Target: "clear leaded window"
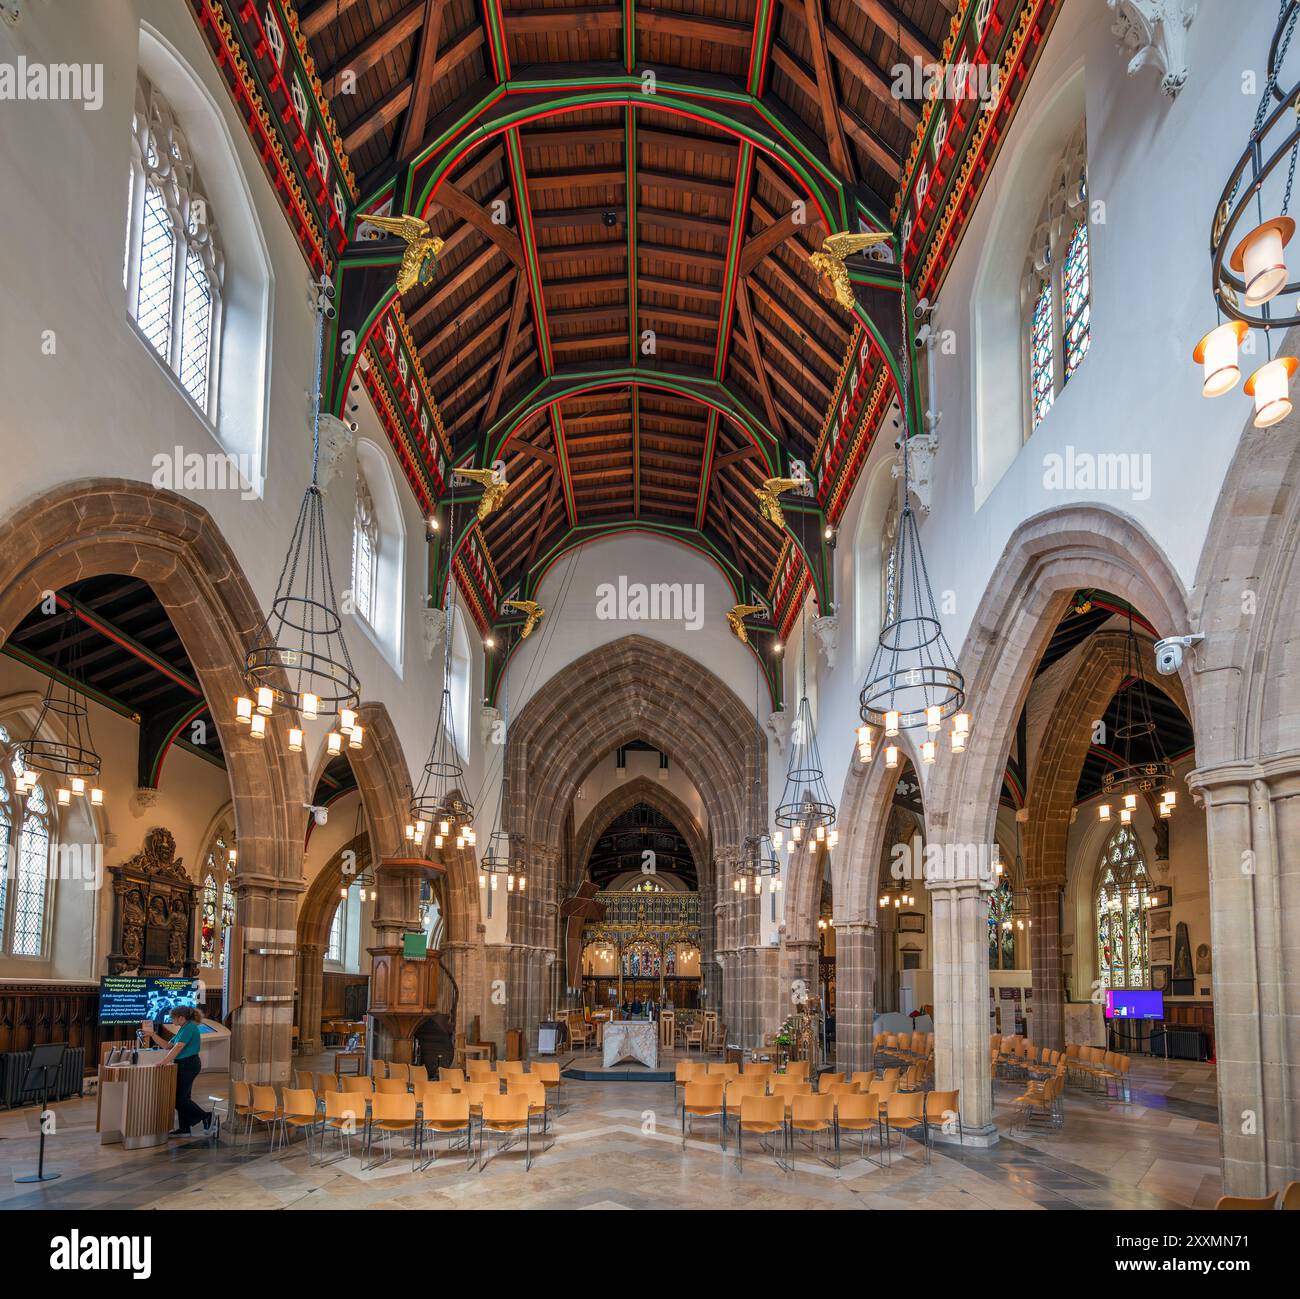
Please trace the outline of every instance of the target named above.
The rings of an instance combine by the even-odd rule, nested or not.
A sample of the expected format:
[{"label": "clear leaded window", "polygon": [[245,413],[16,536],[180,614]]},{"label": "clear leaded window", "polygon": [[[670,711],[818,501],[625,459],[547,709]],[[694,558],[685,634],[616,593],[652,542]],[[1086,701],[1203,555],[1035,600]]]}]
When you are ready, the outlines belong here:
[{"label": "clear leaded window", "polygon": [[141,75],[138,80],[132,131],[132,193],[125,266],[128,307],[140,331],[161,362],[170,369],[205,416],[212,418],[220,323],[220,291],[223,263],[217,229],[185,136],[165,98]]},{"label": "clear leaded window", "polygon": [[235,919],[235,908],[233,888],[234,866],[230,859],[231,850],[235,847],[235,837],[229,823],[223,823],[216,832],[205,855],[202,871],[203,882],[200,901],[199,959],[202,967],[210,969],[224,969],[226,965],[226,950],[229,933]]},{"label": "clear leaded window", "polygon": [[376,582],[379,545],[379,527],[373,499],[363,474],[358,470],[353,543],[353,569],[352,588],[355,610],[373,626],[376,619]]},{"label": "clear leaded window", "polygon": [[17,783],[26,765],[22,749],[12,745],[9,731],[0,725],[0,954],[39,958],[45,955],[46,920],[50,899],[50,865],[53,837],[53,816],[44,787],[38,782],[25,797],[18,793]]},{"label": "clear leaded window", "polygon": [[1091,335],[1091,287],[1085,128],[1081,123],[1059,163],[1030,242],[1021,290],[1025,357],[1027,428],[1030,433],[1048,415],[1056,398],[1075,373],[1089,350]]},{"label": "clear leaded window", "polygon": [[331,962],[341,963],[343,959],[344,915],[347,905],[346,901],[340,900],[333,917],[330,928],[325,959]]},{"label": "clear leaded window", "polygon": [[1150,882],[1136,837],[1130,827],[1121,825],[1107,842],[1099,868],[1096,905],[1098,954],[1098,975],[1101,988],[1148,988],[1150,984],[1146,907]]}]

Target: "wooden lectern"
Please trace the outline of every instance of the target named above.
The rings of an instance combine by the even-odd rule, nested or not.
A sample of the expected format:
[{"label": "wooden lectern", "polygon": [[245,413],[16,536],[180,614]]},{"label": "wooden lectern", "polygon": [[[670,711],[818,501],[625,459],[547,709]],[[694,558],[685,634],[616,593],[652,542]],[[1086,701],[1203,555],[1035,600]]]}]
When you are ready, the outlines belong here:
[{"label": "wooden lectern", "polygon": [[436,1012],[440,968],[434,951],[419,959],[405,956],[401,946],[368,949],[372,957],[369,1013],[381,1023],[392,1039],[391,1060],[410,1063],[413,1053],[413,1036],[416,1028]]}]

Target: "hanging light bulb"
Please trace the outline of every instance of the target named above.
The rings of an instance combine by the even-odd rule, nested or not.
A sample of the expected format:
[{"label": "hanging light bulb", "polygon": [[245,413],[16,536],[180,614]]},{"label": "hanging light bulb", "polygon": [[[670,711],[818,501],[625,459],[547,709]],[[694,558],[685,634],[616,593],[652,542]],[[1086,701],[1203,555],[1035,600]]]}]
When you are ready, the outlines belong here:
[{"label": "hanging light bulb", "polygon": [[828,847],[834,848],[838,844],[839,838],[839,833],[838,829],[832,829],[829,834],[827,840]]},{"label": "hanging light bulb", "polygon": [[796,824],[791,829],[791,840],[794,844],[800,842],[802,838],[802,825]]},{"label": "hanging light bulb", "polygon": [[1098,806],[1099,819],[1102,821],[1108,821],[1111,817],[1111,805],[1107,802],[1103,802]]},{"label": "hanging light bulb", "polygon": [[772,835],[772,841],[775,848],[779,849],[783,846],[784,834],[782,828],[777,828]]},{"label": "hanging light bulb", "polygon": [[337,756],[341,754],[342,748],[342,736],[339,732],[331,731],[327,737],[327,750],[330,756]]},{"label": "hanging light bulb", "polygon": [[339,710],[339,730],[345,734],[350,735],[357,724],[357,715],[356,711],[350,708],[345,707]]},{"label": "hanging light bulb", "polygon": [[1137,795],[1133,793],[1125,794],[1123,800],[1124,808],[1131,811],[1137,808]]},{"label": "hanging light bulb", "polygon": [[309,691],[302,693],[300,706],[302,715],[305,720],[314,720],[318,718],[319,699],[316,694]]},{"label": "hanging light bulb", "polygon": [[253,710],[253,702],[251,698],[245,696],[241,696],[236,699],[236,720],[239,724],[248,725],[251,719]]},{"label": "hanging light bulb", "polygon": [[816,841],[820,843],[825,841],[826,837],[826,829],[824,825],[820,824],[816,827],[815,836]]},{"label": "hanging light bulb", "polygon": [[941,710],[939,706],[935,705],[930,705],[925,708],[926,718],[926,728],[929,733],[934,734],[939,731],[941,723]]},{"label": "hanging light bulb", "polygon": [[288,747],[290,752],[301,752],[303,748],[303,732],[301,728],[293,727],[288,730]]},{"label": "hanging light bulb", "polygon": [[884,732],[886,736],[891,738],[899,736],[899,724],[900,718],[898,710],[886,710],[885,719]]},{"label": "hanging light bulb", "polygon": [[1162,804],[1166,805],[1172,808],[1176,805],[1177,796],[1175,791],[1171,789],[1164,791],[1162,798]]},{"label": "hanging light bulb", "polygon": [[256,705],[257,712],[263,716],[268,716],[272,713],[274,696],[273,690],[268,686],[258,686],[256,693],[257,700]]},{"label": "hanging light bulb", "polygon": [[434,835],[434,848],[440,850],[444,844],[444,837],[440,834]]},{"label": "hanging light bulb", "polygon": [[349,890],[346,885],[342,885],[339,890],[341,900],[347,900]]},{"label": "hanging light bulb", "polygon": [[1282,216],[1265,222],[1248,233],[1231,253],[1230,262],[1232,269],[1242,275],[1245,282],[1243,300],[1247,306],[1258,306],[1273,299],[1286,285],[1288,277],[1284,253],[1284,248],[1294,234],[1295,223],[1290,217]]},{"label": "hanging light bulb", "polygon": [[78,797],[84,796],[86,789],[86,783],[84,778],[79,776],[72,776],[70,784],[72,795]]},{"label": "hanging light bulb", "polygon": [[359,724],[353,726],[349,740],[349,749],[358,750],[363,747],[363,727]]},{"label": "hanging light bulb", "polygon": [[1131,824],[1132,818],[1132,811],[1127,807],[1125,807],[1120,810],[1120,820],[1122,824],[1127,825]]},{"label": "hanging light bulb", "polygon": [[250,724],[250,731],[253,737],[260,739],[264,738],[266,731],[266,719],[264,715],[260,713],[255,713],[251,719]]},{"label": "hanging light bulb", "polygon": [[1171,816],[1173,809],[1172,805],[1165,803],[1161,803],[1158,808],[1158,814],[1160,818],[1167,819]]},{"label": "hanging light bulb", "polygon": [[1299,363],[1293,356],[1280,356],[1260,366],[1247,380],[1243,391],[1254,398],[1255,410],[1254,426],[1258,428],[1268,428],[1286,418],[1292,411],[1292,402],[1289,396],[1289,382]]},{"label": "hanging light bulb", "polygon": [[93,806],[103,806],[104,794],[102,789],[98,787],[93,787],[90,792],[90,801]]},{"label": "hanging light bulb", "polygon": [[885,747],[885,764],[887,769],[894,769],[898,768],[899,748],[895,745],[890,745]]},{"label": "hanging light bulb", "polygon": [[234,866],[237,862],[237,848],[231,847],[228,851],[228,861],[231,866]]},{"label": "hanging light bulb", "polygon": [[882,895],[879,899],[878,904],[880,908],[886,908],[889,904],[889,899],[887,895]]},{"label": "hanging light bulb", "polygon": [[407,823],[405,827],[405,837],[408,842],[413,842],[415,838],[415,825],[412,823]]},{"label": "hanging light bulb", "polygon": [[922,762],[926,765],[933,765],[936,759],[936,746],[934,740],[926,740],[921,744],[922,755]]},{"label": "hanging light bulb", "polygon": [[965,752],[967,733],[954,730],[950,733],[951,751],[955,754],[959,754]]},{"label": "hanging light bulb", "polygon": [[69,806],[71,802],[71,791],[65,787],[59,787],[57,791],[57,802],[59,806]]},{"label": "hanging light bulb", "polygon": [[1204,336],[1194,348],[1193,359],[1203,367],[1203,397],[1212,398],[1225,394],[1236,385],[1240,377],[1239,348],[1250,330],[1244,321],[1233,320],[1219,325]]}]

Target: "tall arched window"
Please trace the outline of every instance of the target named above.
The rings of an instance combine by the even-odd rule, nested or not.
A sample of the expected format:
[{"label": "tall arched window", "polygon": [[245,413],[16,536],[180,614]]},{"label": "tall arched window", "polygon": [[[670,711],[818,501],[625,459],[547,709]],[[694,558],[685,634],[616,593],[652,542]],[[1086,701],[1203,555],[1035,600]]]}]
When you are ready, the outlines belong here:
[{"label": "tall arched window", "polygon": [[335,909],[329,932],[325,957],[326,961],[339,963],[343,962],[343,952],[345,921],[346,903],[341,900]]},{"label": "tall arched window", "polygon": [[1098,975],[1101,988],[1145,988],[1150,986],[1146,909],[1150,882],[1135,834],[1129,826],[1120,825],[1107,842],[1099,865],[1096,904],[1098,944]]},{"label": "tall arched window", "polygon": [[1016,938],[1013,890],[1009,879],[1004,872],[997,886],[989,896],[988,935],[990,969],[1016,969]]},{"label": "tall arched window", "polygon": [[220,333],[220,302],[223,261],[216,226],[185,136],[165,98],[141,72],[137,80],[136,106],[132,124],[132,184],[125,267],[128,308],[139,330],[160,361],[171,370],[204,416],[213,420]]},{"label": "tall arched window", "polygon": [[1091,281],[1088,209],[1086,131],[1080,123],[1056,169],[1050,189],[1031,238],[1022,285],[1022,314],[1026,356],[1028,431],[1037,427],[1086,355],[1090,344]]},{"label": "tall arched window", "polygon": [[203,968],[225,969],[227,937],[235,919],[235,906],[232,882],[235,868],[230,856],[235,847],[234,833],[229,825],[223,825],[216,832],[205,856],[202,873],[200,931],[200,963]]},{"label": "tall arched window", "polygon": [[898,602],[896,563],[896,544],[900,513],[896,497],[886,514],[880,542],[881,589],[881,627],[885,626],[894,621],[897,614]]},{"label": "tall arched window", "polygon": [[0,955],[41,958],[44,954],[49,890],[51,848],[53,837],[51,808],[43,786],[38,782],[24,798],[17,792],[17,781],[26,766],[22,750],[13,745],[8,730],[0,725]]},{"label": "tall arched window", "polygon": [[355,611],[373,627],[376,622],[377,573],[379,560],[380,530],[374,502],[364,475],[359,465],[358,470],[354,519],[352,569],[352,591]]},{"label": "tall arched window", "polygon": [[450,693],[452,713],[452,721],[456,743],[462,757],[468,758],[471,750],[470,724],[471,678],[472,665],[469,640],[465,627],[466,612],[458,604],[453,613],[453,621],[448,689]]}]

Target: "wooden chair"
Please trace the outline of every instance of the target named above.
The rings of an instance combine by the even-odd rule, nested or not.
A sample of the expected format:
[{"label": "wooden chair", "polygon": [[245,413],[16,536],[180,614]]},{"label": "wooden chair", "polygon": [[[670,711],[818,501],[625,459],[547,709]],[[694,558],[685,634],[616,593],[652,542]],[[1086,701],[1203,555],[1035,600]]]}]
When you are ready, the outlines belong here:
[{"label": "wooden chair", "polygon": [[[474,1165],[474,1149],[472,1123],[469,1099],[464,1093],[432,1093],[425,1090],[421,1102],[421,1121],[424,1129],[429,1135],[432,1154],[424,1166],[437,1158],[436,1137],[442,1134],[450,1138],[463,1133],[467,1155],[467,1170]],[[430,1083],[423,1086],[430,1088],[444,1085],[437,1083]]]},{"label": "wooden chair", "polygon": [[702,1081],[706,1078],[706,1064],[683,1059],[676,1062],[674,1077],[674,1093],[675,1109],[679,1102],[678,1089],[683,1087],[688,1083],[698,1079]]},{"label": "wooden chair", "polygon": [[699,1048],[703,1053],[704,1047],[704,1026],[699,1020],[686,1025],[684,1033],[684,1046],[688,1054],[692,1046]]},{"label": "wooden chair", "polygon": [[411,1134],[411,1171],[416,1172],[421,1146],[421,1131],[417,1114],[417,1103],[414,1096],[406,1092],[403,1084],[401,1094],[381,1091],[373,1097],[366,1133],[366,1154],[373,1150],[375,1134],[378,1134],[384,1154],[380,1159],[365,1163],[363,1158],[363,1169],[371,1169],[389,1161],[393,1157],[389,1145],[392,1137]]},{"label": "wooden chair", "polygon": [[724,1085],[722,1080],[686,1082],[682,1108],[682,1139],[684,1147],[690,1132],[691,1119],[709,1118],[718,1120],[720,1132],[720,1146],[725,1147],[725,1128]]},{"label": "wooden chair", "polygon": [[525,1072],[525,1066],[523,1060],[503,1060],[498,1062],[497,1067],[497,1072],[501,1075],[506,1077],[513,1076],[523,1076]]},{"label": "wooden chair", "polygon": [[928,1143],[930,1132],[935,1129],[942,1131],[946,1122],[954,1122],[959,1135],[959,1143],[964,1145],[964,1135],[960,1119],[959,1102],[960,1092],[958,1088],[950,1091],[932,1091],[924,1094],[923,1114],[925,1121],[924,1135]]},{"label": "wooden chair", "polygon": [[485,1081],[496,1076],[492,1062],[486,1059],[478,1058],[469,1058],[466,1062],[465,1070],[469,1081]]},{"label": "wooden chair", "polygon": [[507,1076],[506,1095],[522,1094],[528,1099],[529,1117],[541,1119],[543,1136],[548,1132],[549,1116],[546,1088],[540,1079],[521,1074]]},{"label": "wooden chair", "polygon": [[818,1075],[816,1090],[820,1093],[829,1093],[835,1084],[845,1081],[846,1076],[845,1072],[826,1072]]},{"label": "wooden chair", "polygon": [[773,1074],[774,1064],[770,1061],[748,1061],[743,1064],[742,1075],[747,1077],[751,1076],[768,1078]]},{"label": "wooden chair", "polygon": [[409,1072],[409,1080],[413,1087],[417,1082],[424,1082],[429,1081],[428,1067],[422,1064],[418,1065],[413,1064],[408,1066]]},{"label": "wooden chair", "polygon": [[817,1153],[815,1141],[817,1134],[825,1133],[828,1150],[827,1156],[819,1156],[828,1166],[832,1162],[828,1155],[833,1144],[836,1104],[835,1097],[828,1093],[815,1095],[793,1094],[790,1099],[789,1130],[791,1142],[801,1132],[811,1139],[813,1154]]},{"label": "wooden chair", "polygon": [[406,1079],[397,1077],[376,1079],[375,1089],[377,1094],[384,1095],[392,1095],[407,1094],[408,1090]]},{"label": "wooden chair", "polygon": [[293,1131],[302,1131],[307,1145],[309,1166],[312,1162],[312,1134],[317,1131],[321,1121],[316,1094],[309,1088],[285,1089],[282,1094],[282,1127],[286,1140],[286,1147]]},{"label": "wooden chair", "polygon": [[313,1087],[313,1074],[309,1071],[295,1069],[293,1072],[295,1089],[302,1089],[311,1090]]},{"label": "wooden chair", "polygon": [[[883,1120],[879,1096],[867,1093],[840,1094],[836,1098],[836,1126],[835,1139],[837,1167],[842,1167],[841,1135],[846,1132],[857,1132],[860,1137],[860,1157],[883,1166],[884,1143]],[[871,1161],[866,1148],[866,1140],[874,1126],[880,1155],[878,1161]]]},{"label": "wooden chair", "polygon": [[[321,1164],[337,1162],[350,1156],[350,1138],[363,1127],[366,1119],[366,1104],[364,1099],[354,1092],[337,1091],[325,1094],[325,1109],[322,1124],[322,1143]],[[324,1156],[324,1137],[329,1132],[333,1132],[339,1137],[339,1153],[336,1159],[325,1161]]]},{"label": "wooden chair", "polygon": [[573,1018],[569,1021],[568,1029],[571,1048],[575,1050],[580,1046],[585,1050],[589,1046],[592,1036],[591,1026],[581,1019]]},{"label": "wooden chair", "polygon": [[357,1076],[349,1075],[341,1079],[343,1092],[354,1094],[362,1094],[368,1096],[373,1092],[372,1080],[368,1076],[362,1075]]},{"label": "wooden chair", "polygon": [[251,1086],[245,1082],[232,1080],[232,1107],[235,1118],[244,1120],[245,1135],[251,1134],[253,1108],[252,1091]]},{"label": "wooden chair", "polygon": [[707,1076],[711,1078],[716,1076],[724,1079],[740,1077],[740,1067],[739,1063],[709,1062],[706,1066]]},{"label": "wooden chair", "polygon": [[1247,1197],[1221,1196],[1216,1203],[1215,1210],[1239,1211],[1244,1210],[1271,1210],[1276,1207],[1277,1193],[1275,1192],[1263,1197]]},{"label": "wooden chair", "polygon": [[410,1071],[410,1065],[403,1062],[389,1062],[387,1076],[389,1080],[399,1079],[405,1087],[409,1081]]},{"label": "wooden chair", "polygon": [[782,1157],[787,1141],[787,1132],[784,1100],[779,1096],[765,1096],[755,1093],[743,1095],[737,1125],[737,1168],[740,1169],[743,1156],[743,1133],[748,1132],[758,1137],[761,1148],[764,1138],[774,1138],[778,1132],[782,1135],[782,1151],[777,1151],[774,1140],[769,1149],[779,1167],[788,1172],[788,1165]]},{"label": "wooden chair", "polygon": [[766,1095],[766,1080],[762,1079],[733,1076],[724,1079],[723,1106],[724,1110],[723,1123],[724,1135],[731,1119],[738,1118],[743,1097],[747,1095]]},{"label": "wooden chair", "polygon": [[498,1154],[512,1138],[522,1132],[525,1138],[525,1170],[530,1170],[532,1161],[529,1098],[526,1093],[517,1091],[507,1095],[487,1095],[483,1098],[482,1115],[479,1125],[479,1173],[484,1170],[483,1147],[485,1133],[490,1132],[499,1137]]},{"label": "wooden chair", "polygon": [[427,1081],[415,1083],[414,1092],[418,1103],[423,1103],[425,1097],[457,1094],[456,1087],[449,1081]]},{"label": "wooden chair", "polygon": [[282,1111],[273,1086],[261,1086],[255,1085],[251,1087],[252,1121],[264,1125],[268,1131],[269,1151],[274,1152],[277,1130],[283,1130]]},{"label": "wooden chair", "polygon": [[370,1074],[373,1079],[377,1080],[388,1076],[388,1062],[380,1058],[376,1058],[372,1061]]},{"label": "wooden chair", "polygon": [[876,1077],[876,1071],[857,1071],[852,1073],[851,1077],[851,1081],[857,1084],[862,1092],[866,1092],[870,1087]]},{"label": "wooden chair", "polygon": [[439,1072],[439,1081],[451,1082],[453,1086],[458,1088],[466,1082],[466,1076],[462,1068],[440,1067]]},{"label": "wooden chair", "polygon": [[467,1096],[472,1113],[481,1113],[484,1102],[489,1096],[496,1096],[500,1094],[499,1087],[494,1076],[490,1081],[478,1081],[465,1083],[460,1091]]},{"label": "wooden chair", "polygon": [[886,1148],[889,1149],[889,1136],[892,1131],[903,1133],[920,1131],[926,1154],[926,1160],[929,1161],[929,1147],[925,1140],[924,1096],[919,1093],[894,1093],[888,1097],[885,1103],[885,1118]]},{"label": "wooden chair", "polygon": [[561,1069],[558,1061],[546,1061],[536,1060],[530,1062],[528,1076],[537,1078],[541,1081],[548,1094],[554,1093],[556,1104],[562,1103],[563,1097],[563,1081]]},{"label": "wooden chair", "polygon": [[1281,1193],[1281,1210],[1300,1210],[1300,1181],[1293,1181],[1288,1184]]},{"label": "wooden chair", "polygon": [[315,1073],[314,1078],[315,1082],[314,1089],[317,1094],[322,1096],[330,1092],[340,1091],[340,1083],[338,1077],[332,1073]]},{"label": "wooden chair", "polygon": [[784,1072],[775,1076],[802,1081],[807,1081],[809,1067],[807,1060],[796,1060],[787,1062]]}]

